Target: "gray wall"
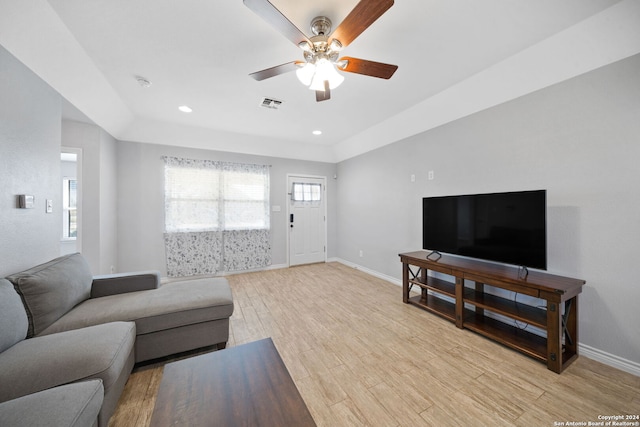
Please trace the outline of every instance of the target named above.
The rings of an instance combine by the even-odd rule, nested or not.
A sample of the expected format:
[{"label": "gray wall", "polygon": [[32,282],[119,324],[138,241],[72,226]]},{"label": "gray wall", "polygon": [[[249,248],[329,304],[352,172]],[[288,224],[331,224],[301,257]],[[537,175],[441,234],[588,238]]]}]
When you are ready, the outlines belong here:
[{"label": "gray wall", "polygon": [[168,156],[271,165],[270,178],[270,201],[272,206],[281,206],[281,212],[271,212],[271,229],[272,261],[273,265],[283,265],[287,263],[287,245],[288,231],[286,219],[287,193],[286,174],[293,174],[327,176],[327,219],[328,233],[327,244],[329,257],[335,256],[336,238],[336,221],[335,208],[336,182],[333,178],[336,168],[336,164],[293,160],[278,158],[159,145],[128,142],[118,142],[117,158],[118,196],[118,271],[128,271],[146,269],[158,269],[166,276],[166,267],[163,237],[164,223],[164,196],[163,192],[164,172],[164,163],[161,156]]},{"label": "gray wall", "polygon": [[[338,257],[395,278],[401,279],[401,267],[397,253],[421,249],[421,198],[427,196],[537,189],[547,189],[548,217],[548,270],[553,273],[581,278],[587,281],[580,298],[580,343],[640,364],[639,313],[640,287],[637,283],[637,257],[640,252],[640,166],[640,56],[635,56],[584,75],[338,164]],[[434,180],[428,180],[428,170],[434,170]],[[411,183],[410,174],[415,174],[416,181]]]},{"label": "gray wall", "polygon": [[[0,277],[32,266],[58,256],[60,249],[61,225],[61,205],[62,199],[60,175],[60,131],[61,97],[3,48],[0,47],[0,168]],[[35,195],[35,209],[16,209],[16,198],[18,194]],[[45,214],[45,199],[53,200],[53,213]]]}]

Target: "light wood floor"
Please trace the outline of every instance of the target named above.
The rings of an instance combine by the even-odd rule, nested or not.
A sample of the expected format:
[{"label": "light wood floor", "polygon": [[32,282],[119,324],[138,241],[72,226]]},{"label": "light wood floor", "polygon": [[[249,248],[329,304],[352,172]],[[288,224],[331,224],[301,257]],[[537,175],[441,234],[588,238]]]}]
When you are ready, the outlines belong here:
[{"label": "light wood floor", "polygon": [[[328,263],[255,273],[228,276],[234,294],[235,310],[232,316],[229,347],[271,336],[318,426],[346,426],[355,425],[390,426],[554,426],[569,422],[597,422],[600,415],[640,414],[640,378],[581,357],[560,375],[547,370],[545,365],[421,310],[402,303],[400,287],[338,263]],[[162,373],[162,363],[134,369],[109,426],[148,426]]]}]

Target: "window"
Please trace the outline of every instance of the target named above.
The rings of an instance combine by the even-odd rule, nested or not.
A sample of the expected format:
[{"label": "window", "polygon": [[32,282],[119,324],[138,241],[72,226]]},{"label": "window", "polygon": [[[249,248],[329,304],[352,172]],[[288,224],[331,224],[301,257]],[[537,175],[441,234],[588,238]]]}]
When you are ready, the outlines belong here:
[{"label": "window", "polygon": [[269,204],[268,193],[269,183],[267,174],[244,171],[227,171],[224,175],[224,189],[223,193],[224,199],[223,205],[224,217],[224,229],[228,230],[269,229]]},{"label": "window", "polygon": [[321,184],[311,183],[302,183],[294,182],[291,195],[293,201],[309,201],[316,202],[321,200]]},{"label": "window", "polygon": [[214,170],[200,168],[172,166],[165,169],[165,231],[170,232],[205,231],[214,231],[218,229],[219,195],[219,173]]},{"label": "window", "polygon": [[165,232],[188,232],[234,230],[257,230],[270,228],[269,211],[269,181],[268,166],[240,164],[170,158],[165,158]]},{"label": "window", "polygon": [[167,274],[172,277],[215,274],[219,271],[234,271],[261,268],[271,264],[269,201],[269,167],[264,165],[254,165],[165,157],[165,250],[167,265]]},{"label": "window", "polygon": [[63,239],[75,240],[77,237],[77,180],[65,178],[63,180]]}]

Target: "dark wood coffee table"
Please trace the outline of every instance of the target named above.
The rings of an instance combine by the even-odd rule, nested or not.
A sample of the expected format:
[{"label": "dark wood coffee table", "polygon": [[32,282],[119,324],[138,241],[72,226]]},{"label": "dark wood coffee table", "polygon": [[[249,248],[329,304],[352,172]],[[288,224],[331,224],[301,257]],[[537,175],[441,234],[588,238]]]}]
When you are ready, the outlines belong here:
[{"label": "dark wood coffee table", "polygon": [[150,426],[311,426],[316,425],[298,391],[271,339],[267,338],[262,340],[166,364],[160,386]]}]

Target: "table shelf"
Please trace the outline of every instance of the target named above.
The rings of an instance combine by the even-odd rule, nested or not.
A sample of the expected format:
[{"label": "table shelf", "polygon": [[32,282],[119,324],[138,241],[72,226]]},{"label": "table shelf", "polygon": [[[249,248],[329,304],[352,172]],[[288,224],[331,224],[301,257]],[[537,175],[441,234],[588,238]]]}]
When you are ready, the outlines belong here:
[{"label": "table shelf", "polygon": [[493,295],[487,293],[476,291],[470,288],[465,288],[464,295],[464,302],[471,304],[479,308],[487,309],[494,312],[537,327],[542,329],[546,329],[547,323],[547,315],[546,310]]},{"label": "table shelf", "polygon": [[455,286],[453,283],[437,278],[431,276],[427,276],[426,280],[419,278],[414,279],[410,280],[410,283],[419,286],[420,288],[429,290],[446,295],[450,297],[455,298]]},{"label": "table shelf", "polygon": [[446,301],[431,294],[426,294],[426,296],[414,296],[409,299],[409,303],[416,306],[445,318],[445,319],[455,322],[455,304]]},{"label": "table shelf", "polygon": [[465,312],[464,327],[514,349],[519,351],[543,362],[546,362],[547,339],[527,331],[525,329],[516,327],[484,315],[480,315],[472,311],[468,310]]}]

